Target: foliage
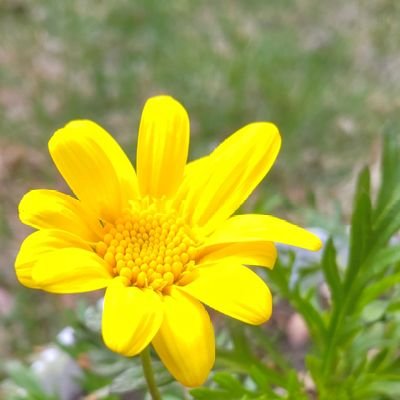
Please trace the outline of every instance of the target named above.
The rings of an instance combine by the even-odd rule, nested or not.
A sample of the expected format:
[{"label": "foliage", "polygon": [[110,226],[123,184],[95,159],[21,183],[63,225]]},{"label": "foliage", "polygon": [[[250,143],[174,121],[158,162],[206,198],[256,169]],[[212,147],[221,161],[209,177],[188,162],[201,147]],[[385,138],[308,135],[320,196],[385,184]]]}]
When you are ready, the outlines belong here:
[{"label": "foliage", "polygon": [[[368,399],[397,399],[400,392],[400,371],[398,339],[400,335],[400,323],[398,295],[400,288],[400,240],[394,236],[400,228],[400,147],[394,131],[389,131],[386,137],[382,159],[381,185],[375,203],[371,200],[369,171],[366,167],[359,175],[354,202],[349,241],[349,258],[346,266],[338,265],[336,248],[332,237],[326,244],[320,264],[303,266],[297,280],[292,284],[293,270],[297,268],[295,255],[281,260],[267,278],[281,298],[287,301],[303,318],[307,325],[311,340],[311,346],[305,357],[305,370],[311,374],[314,385],[308,393],[300,375],[287,360],[290,356],[290,351],[282,352],[276,351],[276,344],[259,328],[254,328],[246,338],[236,329],[233,350],[223,353],[222,359],[230,359],[235,366],[234,371],[241,374],[241,378],[235,378],[225,372],[214,374],[215,387],[196,389],[191,392],[196,399],[216,398],[239,399],[306,399],[310,398],[347,400]],[[323,300],[317,278],[309,285],[310,268],[315,275],[322,271],[323,279],[329,290],[328,304]],[[268,361],[261,362],[256,354],[260,344],[258,338],[264,343],[264,350]]]},{"label": "foliage", "polygon": [[[375,199],[371,196],[369,169],[364,167],[358,178],[348,239],[348,257],[346,265],[341,265],[335,238],[328,239],[320,260],[284,249],[278,263],[272,272],[260,270],[278,298],[277,310],[287,303],[300,315],[307,325],[310,340],[302,356],[302,362],[295,364],[283,336],[284,332],[275,326],[251,327],[230,320],[217,331],[218,354],[215,371],[207,385],[187,392],[173,381],[160,363],[155,362],[156,378],[165,398],[170,399],[190,398],[197,399],[261,400],[280,399],[363,400],[398,399],[400,370],[398,339],[400,335],[399,295],[400,291],[400,240],[395,236],[400,228],[400,147],[394,131],[390,130],[386,134],[382,158],[381,183]],[[143,396],[146,388],[138,360],[121,358],[105,350],[101,343],[99,332],[100,306],[94,307],[81,306],[71,320],[74,337],[72,343],[63,344],[60,340],[59,346],[75,361],[79,361],[82,373],[79,380],[80,390],[95,395],[97,399],[118,399],[124,392]],[[6,366],[8,383],[24,389],[25,396],[20,394],[10,398],[17,400],[25,398],[54,399],[41,389],[40,382],[27,367],[16,363]],[[323,287],[328,287],[328,294],[323,294]]]}]

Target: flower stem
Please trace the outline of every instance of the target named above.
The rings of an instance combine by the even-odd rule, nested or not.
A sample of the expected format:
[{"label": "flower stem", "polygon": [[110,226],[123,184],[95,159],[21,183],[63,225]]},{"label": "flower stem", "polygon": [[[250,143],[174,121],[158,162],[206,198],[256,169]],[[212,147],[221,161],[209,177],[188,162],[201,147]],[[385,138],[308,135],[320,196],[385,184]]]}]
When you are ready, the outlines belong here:
[{"label": "flower stem", "polygon": [[151,363],[150,350],[148,345],[140,354],[142,366],[144,374],[148,387],[150,393],[153,400],[161,400],[161,397],[157,386],[155,381],[153,369]]}]

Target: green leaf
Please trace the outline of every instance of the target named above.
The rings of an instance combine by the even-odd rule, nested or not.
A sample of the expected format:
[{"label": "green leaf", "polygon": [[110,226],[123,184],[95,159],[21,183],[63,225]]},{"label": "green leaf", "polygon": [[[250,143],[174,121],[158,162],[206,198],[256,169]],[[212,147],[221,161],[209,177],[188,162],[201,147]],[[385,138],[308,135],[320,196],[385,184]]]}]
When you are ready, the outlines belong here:
[{"label": "green leaf", "polygon": [[393,195],[399,190],[400,174],[400,144],[398,138],[399,130],[397,126],[391,126],[386,129],[384,137],[383,148],[383,152],[381,162],[381,183],[376,203],[375,216],[379,217],[387,206],[392,200]]},{"label": "green leaf", "polygon": [[142,371],[140,367],[135,366],[125,370],[120,374],[116,377],[114,379],[110,385],[110,393],[124,393],[135,390],[146,390],[146,382],[143,376]]},{"label": "green leaf", "polygon": [[267,366],[260,367],[259,365],[252,365],[250,368],[250,373],[251,377],[259,389],[263,392],[271,391],[270,390],[271,386],[272,388],[270,376]]},{"label": "green leaf", "polygon": [[371,228],[371,215],[370,184],[370,176],[368,168],[365,168],[359,175],[355,197],[351,224],[350,243],[350,250],[348,266],[346,271],[344,283],[344,290],[346,291],[352,284],[355,279],[361,265],[369,251]]},{"label": "green leaf", "polygon": [[343,292],[342,285],[336,260],[336,250],[334,246],[332,238],[330,238],[326,244],[322,259],[321,264],[325,279],[330,289],[334,305],[338,306],[339,302],[341,301]]},{"label": "green leaf", "polygon": [[321,358],[316,356],[316,355],[311,354],[307,354],[305,357],[305,362],[306,366],[312,377],[317,387],[323,387],[323,384],[321,372]]},{"label": "green leaf", "polygon": [[277,368],[282,369],[286,369],[290,368],[290,364],[283,353],[279,348],[278,344],[280,339],[279,332],[267,332],[264,327],[256,326],[247,327],[251,337],[252,337],[257,345],[267,354],[269,359],[273,361]]},{"label": "green leaf", "polygon": [[236,397],[236,399],[231,397],[231,394],[226,392],[226,391],[218,389],[202,388],[197,388],[189,390],[191,395],[192,395],[194,399],[201,400],[238,400]]},{"label": "green leaf", "polygon": [[387,312],[399,312],[400,310],[400,300],[393,300],[389,305],[387,310],[389,311]]},{"label": "green leaf", "polygon": [[303,317],[310,331],[310,334],[313,338],[318,345],[326,334],[326,328],[325,323],[323,319],[321,310],[317,309],[312,303],[309,299],[304,299],[302,295],[298,286],[294,290],[288,300],[292,303],[295,308]]},{"label": "green leaf", "polygon": [[49,395],[45,392],[37,378],[31,370],[18,362],[11,362],[5,365],[8,374],[14,383],[21,388],[26,390],[29,400],[57,400],[57,397]]},{"label": "green leaf", "polygon": [[233,376],[230,374],[226,372],[218,372],[213,376],[213,380],[222,388],[228,391],[233,395],[235,395],[239,397],[243,395],[247,392],[240,382]]},{"label": "green leaf", "polygon": [[381,213],[378,218],[374,221],[372,232],[372,245],[374,249],[378,249],[386,244],[390,239],[395,232],[399,230],[400,226],[400,192],[386,207]]},{"label": "green leaf", "polygon": [[354,336],[366,325],[358,318],[350,317],[346,317],[345,322],[339,331],[337,332],[336,345],[340,347],[340,346],[344,347],[348,343],[352,341]]},{"label": "green leaf", "polygon": [[381,376],[373,374],[365,376],[365,381],[363,386],[358,388],[354,394],[358,397],[356,398],[362,399],[373,396],[380,396],[375,398],[383,399],[382,396],[388,396],[390,399],[397,400],[400,392],[400,383],[399,376],[392,376],[387,380],[385,380],[385,376]]},{"label": "green leaf", "polygon": [[287,375],[286,383],[285,388],[287,389],[288,393],[288,394],[287,398],[291,398],[299,400],[307,400],[309,399],[307,395],[305,394],[303,385],[304,384],[299,381],[298,372],[299,371],[294,370],[290,370]]},{"label": "green leaf", "polygon": [[283,369],[278,368],[274,365],[268,366],[261,362],[256,362],[248,368],[248,373],[257,387],[258,392],[267,393],[270,397],[274,393],[273,389],[277,387],[282,387],[289,391],[292,388],[302,388],[302,386],[297,379],[297,371],[290,367]]},{"label": "green leaf", "polygon": [[376,393],[383,394],[381,395],[393,396],[394,399],[399,398],[396,396],[399,396],[400,392],[400,377],[399,376],[395,377],[394,376],[395,381],[385,381],[375,382],[370,385],[370,390]]},{"label": "green leaf", "polygon": [[367,259],[363,268],[363,279],[362,284],[366,285],[370,279],[374,278],[376,279],[378,275],[384,275],[386,271],[388,266],[400,262],[400,246],[396,245],[398,246],[383,247],[373,254]]},{"label": "green leaf", "polygon": [[388,306],[388,302],[383,300],[377,300],[373,301],[366,304],[362,312],[361,318],[367,323],[372,323],[381,319],[384,315],[386,311]]},{"label": "green leaf", "polygon": [[382,365],[384,365],[388,357],[389,351],[387,348],[385,348],[381,350],[376,354],[369,360],[368,369],[369,371],[374,372],[378,370]]},{"label": "green leaf", "polygon": [[382,278],[375,283],[370,285],[371,286],[366,287],[362,293],[358,303],[358,308],[361,309],[394,286],[395,285],[400,283],[400,272],[395,274],[386,276],[387,277]]}]

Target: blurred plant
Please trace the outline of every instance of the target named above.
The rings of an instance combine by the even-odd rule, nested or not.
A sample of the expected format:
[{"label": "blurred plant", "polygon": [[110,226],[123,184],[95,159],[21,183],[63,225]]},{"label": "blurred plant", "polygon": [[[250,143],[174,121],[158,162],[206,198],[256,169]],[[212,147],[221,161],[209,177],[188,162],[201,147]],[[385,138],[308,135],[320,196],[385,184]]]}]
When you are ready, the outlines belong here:
[{"label": "blurred plant", "polygon": [[[260,329],[240,330],[236,327],[232,334],[233,350],[220,352],[219,360],[230,361],[231,370],[239,374],[236,378],[225,371],[214,375],[215,387],[195,389],[191,392],[196,399],[306,399],[310,398],[347,400],[368,399],[397,399],[400,392],[400,369],[398,340],[400,336],[399,300],[400,280],[400,241],[393,236],[400,229],[400,150],[394,132],[390,131],[385,137],[380,188],[374,206],[371,198],[369,169],[365,168],[359,175],[354,202],[349,241],[349,256],[346,268],[337,265],[337,250],[332,238],[327,241],[320,264],[304,265],[294,284],[292,278],[296,265],[296,256],[293,252],[287,261],[280,261],[268,278],[277,293],[301,315],[307,325],[311,341],[309,351],[305,358],[307,372],[300,373],[287,361],[291,351],[282,352],[278,350],[276,337],[272,338]],[[310,274],[316,276],[321,270],[330,295],[325,299],[321,292],[322,284],[308,285]],[[269,362],[262,362],[257,355],[257,349],[264,349]]]},{"label": "blurred plant", "polygon": [[[160,364],[155,365],[156,378],[165,399],[274,400],[284,399],[395,400],[400,392],[400,369],[398,340],[400,333],[399,301],[400,287],[400,240],[395,236],[400,227],[400,143],[393,130],[386,134],[382,158],[381,181],[376,198],[371,195],[369,169],[365,168],[359,175],[355,195],[349,236],[343,245],[343,237],[328,238],[321,260],[286,250],[273,271],[260,270],[280,298],[276,307],[277,311],[290,305],[307,327],[309,341],[302,349],[300,360],[294,360],[294,351],[290,347],[278,322],[262,327],[247,326],[231,320],[217,332],[217,370],[205,387],[193,389],[189,392],[176,384]],[[122,359],[102,348],[99,331],[101,307],[93,308],[82,307],[73,321],[74,341],[61,347],[75,360],[86,360],[80,380],[82,392],[95,399],[143,398],[146,390],[139,363],[133,365],[131,360]],[[22,368],[18,374],[10,372],[9,379],[25,390],[25,395],[14,399],[35,399],[40,386],[33,384],[31,370]],[[341,265],[339,254],[348,252],[347,265]]]}]

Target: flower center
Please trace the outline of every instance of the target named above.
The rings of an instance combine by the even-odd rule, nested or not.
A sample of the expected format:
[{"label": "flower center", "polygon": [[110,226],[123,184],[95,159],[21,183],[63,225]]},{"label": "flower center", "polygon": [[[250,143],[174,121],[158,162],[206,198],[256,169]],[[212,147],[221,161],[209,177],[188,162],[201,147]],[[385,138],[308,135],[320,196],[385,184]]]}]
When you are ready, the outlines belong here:
[{"label": "flower center", "polygon": [[122,216],[113,223],[107,223],[104,227],[104,235],[103,240],[97,243],[95,249],[97,254],[105,260],[109,267],[110,272],[115,276],[119,276],[126,286],[135,286],[141,288],[151,288],[162,293],[173,284],[184,285],[191,281],[191,273],[195,265],[195,259],[197,243],[190,228],[180,216],[173,210],[167,209],[161,202],[157,203],[144,200],[131,203],[131,207],[123,212]]}]

